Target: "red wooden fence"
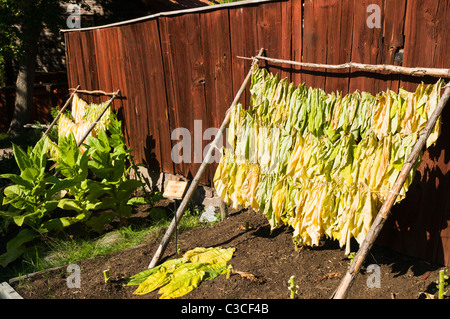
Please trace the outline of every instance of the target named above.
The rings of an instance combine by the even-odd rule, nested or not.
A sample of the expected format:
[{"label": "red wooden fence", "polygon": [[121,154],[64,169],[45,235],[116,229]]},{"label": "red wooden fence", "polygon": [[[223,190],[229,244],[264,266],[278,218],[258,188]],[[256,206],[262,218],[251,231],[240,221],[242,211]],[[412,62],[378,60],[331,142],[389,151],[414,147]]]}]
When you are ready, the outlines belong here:
[{"label": "red wooden fence", "polygon": [[[399,0],[395,1],[369,0],[292,0],[240,2],[232,5],[215,6],[156,15],[111,26],[65,32],[69,87],[80,85],[82,89],[113,91],[120,89],[124,98],[113,103],[123,116],[127,139],[138,161],[146,163],[150,169],[193,177],[200,163],[186,163],[174,164],[171,158],[172,147],[179,141],[171,141],[171,131],[182,126],[190,131],[194,141],[194,120],[202,120],[203,130],[209,127],[219,127],[230,104],[249,69],[250,62],[236,56],[254,56],[262,46],[269,57],[316,63],[338,64],[350,61],[373,64],[389,64],[441,68],[450,67],[450,23],[450,3],[446,0]],[[416,179],[404,201],[396,207],[379,242],[412,255],[450,265],[450,143],[450,110],[446,109],[442,117],[443,129],[437,145],[425,153]],[[387,89],[397,90],[402,87],[413,91],[420,81],[435,83],[437,78],[371,73],[353,70],[339,71],[320,71],[296,67],[265,64],[271,72],[276,72],[297,84],[305,81],[307,86],[320,87],[328,92],[338,90],[344,93],[356,90],[367,91],[374,94]],[[204,178],[204,183],[211,183],[216,165],[211,165]],[[376,4],[380,9],[379,16],[370,16],[378,13],[368,10],[369,4]],[[380,27],[370,27],[370,18],[380,18]],[[242,97],[242,103],[249,100],[248,92]],[[203,148],[211,141],[203,140]]]}]

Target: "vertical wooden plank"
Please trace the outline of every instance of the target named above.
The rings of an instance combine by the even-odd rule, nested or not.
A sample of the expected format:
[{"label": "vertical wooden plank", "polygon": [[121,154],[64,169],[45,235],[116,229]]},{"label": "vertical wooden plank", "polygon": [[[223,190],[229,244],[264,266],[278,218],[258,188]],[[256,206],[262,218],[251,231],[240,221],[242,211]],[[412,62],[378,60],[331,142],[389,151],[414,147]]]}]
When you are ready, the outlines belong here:
[{"label": "vertical wooden plank", "polygon": [[[281,2],[271,2],[258,6],[256,9],[256,32],[257,48],[265,48],[266,57],[276,57],[282,55],[282,24],[281,20],[282,16],[281,11]],[[271,73],[282,75],[282,70],[279,64],[277,65],[273,65],[266,63],[267,68]]]},{"label": "vertical wooden plank", "polygon": [[74,57],[72,60],[72,66],[73,70],[74,70],[72,74],[76,74],[76,78],[78,81],[78,83],[73,83],[72,87],[76,87],[78,84],[83,89],[87,89],[87,80],[85,72],[84,61],[84,57],[82,49],[81,36],[82,32],[71,32],[71,36],[72,40],[71,42],[73,50],[72,56]]},{"label": "vertical wooden plank", "polygon": [[[450,66],[450,57],[447,50],[450,39],[450,26],[448,19],[450,12],[448,1],[442,0],[426,0],[418,2],[412,1],[407,1],[406,12],[404,36],[405,36],[405,43],[403,61],[404,66],[416,66],[441,68]],[[414,90],[420,81],[433,82],[436,80],[428,77],[418,78],[403,76],[401,86],[408,90]]]},{"label": "vertical wooden plank", "polygon": [[[83,72],[86,80],[85,81],[86,87],[83,89],[90,90],[98,90],[98,77],[96,63],[96,58],[94,50],[93,41],[92,30],[80,32],[81,47],[83,62],[82,64],[83,68]],[[87,102],[99,102],[97,98],[93,96],[89,95],[85,95],[84,98]],[[80,68],[80,65],[76,66]]]},{"label": "vertical wooden plank", "polygon": [[132,93],[127,89],[130,85],[127,80],[126,74],[130,73],[127,64],[127,60],[124,46],[128,45],[124,39],[124,35],[121,27],[113,27],[108,34],[108,43],[113,43],[110,47],[112,59],[110,65],[112,77],[112,84],[116,90],[120,88],[123,99],[116,99],[114,103],[121,102],[119,106],[119,113],[124,123],[124,133],[129,146],[133,148],[132,139],[135,128],[133,114],[131,110],[132,106],[130,99]]},{"label": "vertical wooden plank", "polygon": [[[399,0],[395,2],[389,1],[384,2],[384,14],[383,37],[383,42],[381,55],[383,64],[402,65],[402,58],[395,59],[396,53],[400,54],[400,50],[402,50],[404,46],[403,34],[406,11],[406,0]],[[400,86],[400,75],[391,74],[386,81],[388,89],[389,88],[397,93]]]},{"label": "vertical wooden plank", "polygon": [[[351,0],[345,1],[326,1],[322,7],[328,20],[322,21],[326,26],[326,45],[325,49],[326,53],[326,63],[331,64],[338,64],[345,63],[351,60],[352,50],[353,16],[359,14]],[[348,71],[340,71],[328,70],[326,74],[324,90],[327,92],[338,91],[344,94],[348,93]]]},{"label": "vertical wooden plank", "polygon": [[[161,18],[159,19],[161,27],[161,37],[163,45],[163,49],[164,65],[166,74],[166,83],[168,90],[169,117],[171,128],[171,132],[177,128],[185,128],[190,132],[192,144],[191,151],[191,163],[186,163],[182,162],[178,164],[174,163],[174,168],[175,172],[189,178],[193,178],[201,163],[202,154],[194,151],[196,144],[196,133],[201,135],[201,132],[194,132],[194,121],[202,119],[205,115],[205,82],[203,53],[201,47],[201,40],[199,13]],[[171,145],[179,144],[180,140],[174,140]]]},{"label": "vertical wooden plank", "polygon": [[173,163],[170,156],[171,148],[169,121],[167,111],[167,103],[164,78],[159,34],[158,27],[158,21],[155,19],[142,24],[140,35],[143,46],[141,49],[142,59],[142,63],[145,76],[144,88],[145,92],[145,103],[140,107],[147,110],[145,130],[147,134],[140,143],[144,145],[144,162],[150,170],[155,171],[173,172]]},{"label": "vertical wooden plank", "polygon": [[[291,0],[292,6],[292,43],[292,60],[302,62],[302,53],[303,49],[302,45],[303,37],[303,0]],[[302,77],[301,68],[296,66],[291,68],[292,73],[291,78],[292,82],[297,86],[301,84],[303,80]]]},{"label": "vertical wooden plank", "polygon": [[109,56],[109,48],[111,44],[106,42],[106,35],[109,31],[109,29],[98,29],[93,31],[94,39],[94,48],[96,57],[98,77],[98,89],[103,90],[107,92],[115,91],[111,84],[112,77],[110,71],[110,62],[111,60]]},{"label": "vertical wooden plank", "polygon": [[[325,9],[327,5],[324,0],[305,0],[304,5],[304,17],[303,40],[302,46],[303,50],[303,62],[320,63],[327,63],[327,39],[326,28],[327,24],[323,22],[332,20],[333,17],[329,17]],[[308,86],[325,89],[325,74],[327,73],[304,68],[302,70],[304,82]],[[331,1],[335,4],[335,0]]]},{"label": "vertical wooden plank", "polygon": [[[233,100],[232,84],[231,60],[230,37],[230,30],[228,10],[216,10],[200,15],[201,37],[204,60],[205,86],[205,102],[206,112],[203,118],[203,128],[202,135],[208,128],[219,128],[225,117],[226,112]],[[207,169],[202,180],[207,183],[212,180],[217,165],[214,161]],[[216,136],[212,135],[203,140],[203,148],[206,151],[207,144],[211,143]]]},{"label": "vertical wooden plank", "polygon": [[[281,56],[280,54],[281,59],[292,60],[292,7],[292,1],[280,2],[281,8]],[[290,83],[292,80],[292,65],[287,65],[282,68],[281,73],[281,78],[286,78]]]},{"label": "vertical wooden plank", "polygon": [[[251,66],[251,61],[239,59],[237,56],[251,57],[256,55],[260,48],[257,47],[256,40],[256,6],[248,6],[244,8],[230,8],[229,11],[230,36],[232,65],[232,80],[233,96],[237,93],[245,78]],[[250,100],[250,95],[247,89],[238,101],[246,107],[247,107]]]},{"label": "vertical wooden plank", "polygon": [[[360,63],[371,64],[382,64],[382,36],[384,23],[380,21],[380,28],[376,27],[371,27],[367,24],[367,20],[372,12],[367,12],[368,6],[373,4],[380,7],[379,17],[382,21],[385,17],[383,10],[384,1],[380,0],[375,1],[369,0],[364,0],[360,1],[354,1],[353,5],[354,9],[353,22],[353,42],[351,56],[351,61]],[[357,70],[351,70],[350,75],[349,87],[348,91],[353,92],[357,90],[369,92],[375,94],[382,90],[386,90],[386,85],[380,85],[381,80],[376,79],[384,76]]]},{"label": "vertical wooden plank", "polygon": [[122,48],[125,60],[124,66],[126,71],[125,74],[125,79],[128,85],[127,89],[128,111],[129,124],[133,125],[133,133],[130,137],[130,142],[131,146],[134,150],[134,155],[138,158],[143,158],[143,143],[145,131],[144,130],[144,126],[141,120],[146,120],[146,113],[141,108],[145,101],[143,97],[144,93],[144,83],[142,59],[139,48],[142,41],[136,31],[136,25],[133,24],[129,25],[121,26],[122,38],[125,44]]}]

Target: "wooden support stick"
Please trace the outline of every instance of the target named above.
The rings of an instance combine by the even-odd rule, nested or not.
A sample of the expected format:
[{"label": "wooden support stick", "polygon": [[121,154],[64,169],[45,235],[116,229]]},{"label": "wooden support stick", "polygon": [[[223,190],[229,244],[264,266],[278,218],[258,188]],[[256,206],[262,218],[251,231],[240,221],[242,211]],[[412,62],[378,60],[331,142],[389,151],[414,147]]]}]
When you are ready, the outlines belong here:
[{"label": "wooden support stick", "polygon": [[[225,118],[220,127],[219,132],[211,144],[205,157],[200,167],[188,189],[180,205],[177,210],[175,215],[160,244],[149,265],[148,268],[152,268],[156,266],[161,256],[164,252],[174,231],[176,226],[182,217],[187,206],[196,189],[212,157],[212,154],[218,143],[222,138],[224,132],[230,121],[230,112],[227,112]],[[234,99],[230,107],[230,108],[237,104],[247,85],[252,76],[252,66],[248,73]],[[259,57],[265,51],[262,47],[258,53]],[[254,58],[252,65],[258,62],[258,59]]]},{"label": "wooden support stick", "polygon": [[[351,68],[363,70],[369,72],[380,72],[384,71],[414,76],[426,76],[441,77],[450,78],[450,69],[429,68],[417,67],[405,67],[392,65],[388,65],[384,64],[378,65],[366,64],[351,62],[336,65],[301,62],[286,60],[264,57],[260,56],[256,56],[255,58],[275,63],[288,64],[311,68],[328,69],[340,70],[343,69]],[[251,58],[238,56],[238,58],[245,59],[253,59]]]},{"label": "wooden support stick", "polygon": [[390,210],[394,203],[405,181],[417,159],[435,125],[445,106],[448,102],[450,97],[450,84],[446,84],[444,92],[436,108],[419,137],[411,152],[401,170],[392,188],[389,193],[387,198],[380,209],[373,223],[366,236],[361,244],[359,249],[352,262],[348,271],[333,294],[332,298],[337,299],[343,299],[346,297],[349,287],[358,273],[368,253],[373,245],[390,213]]},{"label": "wooden support stick", "polygon": [[100,90],[88,91],[90,90],[80,90],[71,88],[71,89],[68,90],[75,90],[79,93],[81,93],[93,95],[99,95],[112,96],[117,95],[117,92],[107,92]]},{"label": "wooden support stick", "polygon": [[54,126],[60,117],[61,115],[70,103],[72,100],[74,95],[77,91],[80,86],[81,85],[78,85],[71,94],[64,105],[60,110],[57,115],[51,123],[49,127],[47,129],[42,136],[43,137],[45,137],[50,131]]}]

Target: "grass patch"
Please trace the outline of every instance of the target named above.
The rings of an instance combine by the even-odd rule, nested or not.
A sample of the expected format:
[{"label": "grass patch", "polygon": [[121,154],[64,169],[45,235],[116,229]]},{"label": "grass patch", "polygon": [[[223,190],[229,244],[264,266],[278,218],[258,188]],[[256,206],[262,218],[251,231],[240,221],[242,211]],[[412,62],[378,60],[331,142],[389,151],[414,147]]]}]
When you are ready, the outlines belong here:
[{"label": "grass patch", "polygon": [[[36,246],[33,253],[26,254],[20,264],[5,268],[4,274],[0,274],[0,281],[51,268],[78,262],[82,260],[136,246],[155,239],[159,239],[165,232],[171,222],[171,218],[168,218],[149,225],[136,226],[132,225],[113,230],[93,239],[85,237],[77,236],[77,237],[64,233],[58,238],[50,238]],[[204,226],[199,220],[201,212],[198,208],[188,208],[185,213],[178,226],[178,234],[193,228]]]}]

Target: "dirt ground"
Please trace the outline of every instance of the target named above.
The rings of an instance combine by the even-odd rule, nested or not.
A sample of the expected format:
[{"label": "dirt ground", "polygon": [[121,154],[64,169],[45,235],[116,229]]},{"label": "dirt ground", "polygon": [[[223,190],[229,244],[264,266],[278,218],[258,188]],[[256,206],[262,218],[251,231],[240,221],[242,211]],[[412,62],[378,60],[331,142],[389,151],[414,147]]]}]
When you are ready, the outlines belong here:
[{"label": "dirt ground", "polygon": [[[251,274],[255,277],[248,278],[236,273],[227,279],[224,274],[212,280],[202,282],[199,287],[182,298],[187,299],[290,299],[290,294],[287,282],[292,275],[296,276],[299,299],[328,299],[336,288],[349,266],[349,261],[336,242],[326,240],[321,247],[313,248],[301,247],[295,251],[292,239],[292,230],[287,227],[274,230],[271,234],[269,224],[264,216],[251,210],[232,213],[227,219],[214,225],[189,230],[178,235],[178,242],[182,252],[198,247],[232,247],[236,249],[233,258],[229,261],[234,270]],[[68,288],[66,278],[72,273],[67,273],[66,267],[46,272],[11,284],[22,297],[36,299],[159,299],[157,291],[142,296],[132,295],[137,286],[124,286],[123,278],[146,270],[161,239],[153,237],[140,246],[97,257],[79,262],[81,277],[81,288]],[[439,270],[443,267],[397,253],[382,247],[374,246],[366,261],[365,265],[349,291],[348,299],[420,299],[425,297],[423,292],[435,293]],[[371,263],[380,266],[380,276],[379,287],[368,288],[368,283],[374,284],[375,272],[369,272],[368,267]],[[173,238],[167,249],[163,259],[175,258],[175,243]],[[109,269],[112,282],[105,284],[102,270]],[[356,242],[353,250],[357,250]],[[249,227],[245,228],[247,222]]]}]

